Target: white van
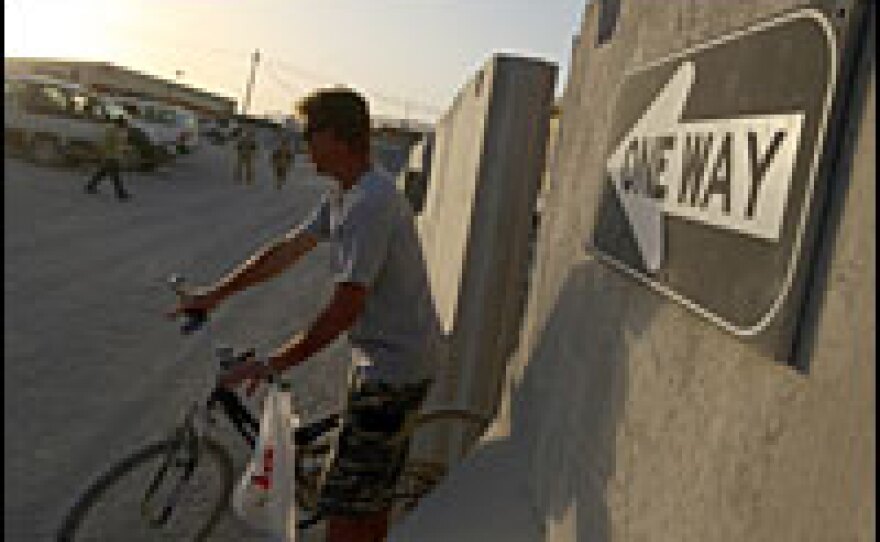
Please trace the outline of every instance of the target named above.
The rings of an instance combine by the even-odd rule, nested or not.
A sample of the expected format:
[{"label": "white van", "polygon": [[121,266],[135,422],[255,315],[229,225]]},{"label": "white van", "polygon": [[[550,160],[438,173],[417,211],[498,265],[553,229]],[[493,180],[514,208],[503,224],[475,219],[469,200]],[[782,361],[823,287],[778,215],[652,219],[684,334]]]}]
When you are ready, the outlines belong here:
[{"label": "white van", "polygon": [[129,115],[144,125],[145,130],[149,133],[152,140],[156,141],[169,155],[188,152],[196,147],[198,140],[198,127],[197,120],[194,114],[182,108],[155,101],[134,97],[113,97],[108,100],[123,107]]},{"label": "white van", "polygon": [[191,152],[198,146],[199,140],[199,125],[197,116],[191,111],[181,107],[175,107],[176,110],[180,131],[178,135],[178,152],[183,153],[187,153]]},{"label": "white van", "polygon": [[97,159],[107,123],[118,117],[124,117],[128,123],[131,143],[124,160],[127,167],[151,168],[154,143],[142,130],[138,123],[129,118],[122,109],[87,91],[80,85],[38,75],[22,75],[4,77],[4,125],[5,145],[8,149],[22,154],[43,165],[58,165]]},{"label": "white van", "polygon": [[238,125],[234,119],[226,118],[216,118],[203,121],[201,133],[209,142],[215,145],[223,145],[235,137],[238,129]]}]

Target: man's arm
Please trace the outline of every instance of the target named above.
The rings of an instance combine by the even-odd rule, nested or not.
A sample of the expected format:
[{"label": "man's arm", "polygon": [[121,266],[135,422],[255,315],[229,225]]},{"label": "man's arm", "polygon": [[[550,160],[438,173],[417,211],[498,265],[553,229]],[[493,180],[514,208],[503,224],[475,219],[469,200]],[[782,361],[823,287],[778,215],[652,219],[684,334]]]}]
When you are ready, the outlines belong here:
[{"label": "man's arm", "polygon": [[274,277],[295,263],[302,256],[307,253],[317,245],[319,239],[309,232],[301,231],[294,235],[277,240],[264,247],[211,287],[205,293],[215,305],[233,294]]},{"label": "man's arm", "polygon": [[351,281],[338,284],[332,300],[304,335],[298,334],[271,354],[268,361],[270,368],[273,372],[279,372],[298,364],[322,349],[351,327],[363,311],[367,291],[365,286]]},{"label": "man's arm", "polygon": [[332,301],[324,310],[305,334],[296,335],[270,355],[267,361],[268,366],[255,361],[239,365],[220,378],[221,386],[232,387],[246,380],[251,380],[252,384],[300,363],[329,344],[353,325],[363,310],[366,293],[366,288],[358,283],[348,282],[338,284]]}]

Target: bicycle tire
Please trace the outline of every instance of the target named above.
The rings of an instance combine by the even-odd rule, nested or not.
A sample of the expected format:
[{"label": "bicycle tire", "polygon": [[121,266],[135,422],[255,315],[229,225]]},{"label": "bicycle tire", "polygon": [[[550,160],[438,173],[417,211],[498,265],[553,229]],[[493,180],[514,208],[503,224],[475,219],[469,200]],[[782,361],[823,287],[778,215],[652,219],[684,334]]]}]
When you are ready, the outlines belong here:
[{"label": "bicycle tire", "polygon": [[411,509],[425,496],[432,491],[436,486],[446,475],[446,466],[441,462],[418,460],[410,460],[405,463],[395,487],[393,495],[393,501],[401,505],[405,511]]},{"label": "bicycle tire", "polygon": [[[110,491],[136,472],[139,467],[147,466],[154,460],[162,460],[175,445],[174,440],[168,439],[150,443],[128,455],[97,477],[77,499],[68,511],[58,531],[57,541],[62,542],[76,542],[88,540],[135,540],[133,533],[125,529],[123,538],[111,533],[102,532],[90,538],[82,532],[89,524],[90,519],[95,520],[99,529],[106,528],[103,520],[108,518],[91,518]],[[206,520],[196,526],[195,533],[192,538],[171,538],[173,540],[201,542],[206,539],[229,504],[234,485],[232,459],[225,447],[210,439],[204,439],[199,463],[203,466],[210,460],[214,466],[208,474],[219,475],[221,489],[209,507],[209,514]],[[145,540],[154,540],[163,535],[155,528],[149,527],[145,518],[139,517],[142,491],[139,491],[131,506],[120,506],[124,512],[131,513],[144,528],[150,529],[150,536]]]}]

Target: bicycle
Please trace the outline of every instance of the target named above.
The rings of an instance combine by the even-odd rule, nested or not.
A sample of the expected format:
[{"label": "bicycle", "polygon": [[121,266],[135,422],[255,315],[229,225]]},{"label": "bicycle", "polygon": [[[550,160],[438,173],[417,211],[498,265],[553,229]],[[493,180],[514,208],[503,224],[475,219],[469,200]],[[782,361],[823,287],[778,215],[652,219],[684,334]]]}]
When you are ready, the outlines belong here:
[{"label": "bicycle", "polygon": [[[58,542],[94,540],[112,541],[119,540],[146,540],[205,541],[229,506],[233,489],[241,473],[235,475],[228,446],[210,432],[217,420],[211,415],[219,407],[249,447],[254,448],[259,431],[259,423],[237,394],[218,385],[215,370],[207,399],[197,399],[186,408],[180,422],[166,436],[142,446],[119,460],[96,477],[77,497],[64,516],[57,534]],[[297,523],[298,530],[304,531],[323,521],[323,514],[318,505],[323,468],[333,451],[333,435],[340,428],[341,414],[334,413],[295,429],[295,498],[298,509],[309,515]],[[440,462],[406,458],[402,466],[400,478],[392,493],[393,502],[407,512],[446,475],[446,465]],[[393,444],[405,444],[417,430],[429,423],[451,420],[473,424],[481,433],[489,423],[484,417],[466,409],[444,408],[416,414],[407,420],[393,440]],[[254,349],[237,351],[228,347],[213,348],[222,371],[254,356]],[[187,313],[180,332],[187,335],[210,325],[206,313]],[[168,280],[178,295],[183,295],[183,279],[174,276]],[[194,520],[195,513],[185,507],[194,505],[203,517]],[[192,534],[176,534],[177,527]]]}]

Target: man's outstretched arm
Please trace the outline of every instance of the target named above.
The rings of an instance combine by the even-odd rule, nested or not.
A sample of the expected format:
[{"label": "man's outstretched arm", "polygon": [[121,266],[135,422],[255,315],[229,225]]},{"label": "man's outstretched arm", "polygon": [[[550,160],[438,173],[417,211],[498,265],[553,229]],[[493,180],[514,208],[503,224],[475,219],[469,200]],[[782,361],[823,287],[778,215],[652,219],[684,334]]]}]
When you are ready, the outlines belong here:
[{"label": "man's outstretched arm", "polygon": [[300,231],[284,237],[265,246],[212,286],[199,289],[179,299],[176,307],[167,313],[170,318],[189,311],[211,311],[225,299],[231,295],[275,276],[291,266],[301,257],[317,245],[318,238],[307,231]]},{"label": "man's outstretched arm", "polygon": [[331,343],[341,334],[351,328],[363,311],[367,290],[365,286],[352,282],[344,282],[338,284],[330,304],[325,308],[305,334],[298,334],[293,337],[269,356],[268,365],[273,372],[279,372],[296,365],[310,357]]},{"label": "man's outstretched arm", "polygon": [[294,235],[284,237],[263,247],[210,288],[208,293],[218,303],[233,294],[265,281],[276,276],[288,268],[316,246],[318,242],[318,238],[307,232],[299,232]]},{"label": "man's outstretched arm", "polygon": [[338,284],[332,300],[315,321],[306,333],[296,335],[270,355],[266,365],[255,361],[239,365],[219,380],[223,386],[232,387],[246,380],[257,380],[266,378],[270,374],[276,374],[300,363],[322,349],[351,327],[363,311],[367,288],[357,283],[347,282]]}]

